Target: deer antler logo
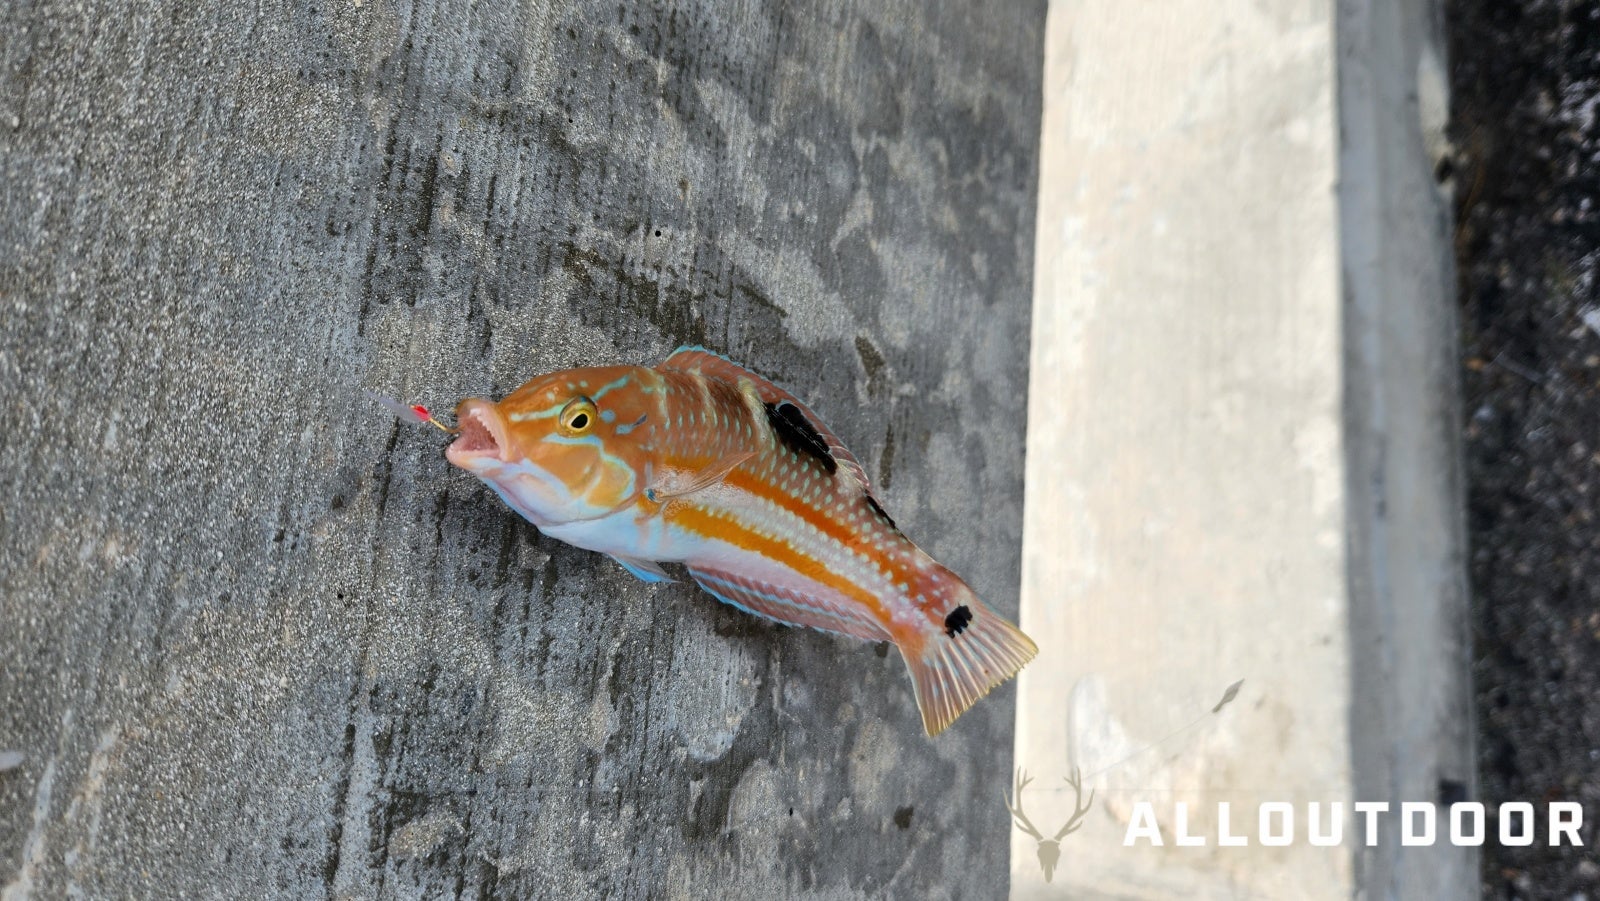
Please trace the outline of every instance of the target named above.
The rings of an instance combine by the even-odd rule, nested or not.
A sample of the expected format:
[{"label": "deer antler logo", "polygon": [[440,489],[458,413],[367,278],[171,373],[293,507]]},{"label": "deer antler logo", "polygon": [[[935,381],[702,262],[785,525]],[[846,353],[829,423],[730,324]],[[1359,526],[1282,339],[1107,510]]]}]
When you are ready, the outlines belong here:
[{"label": "deer antler logo", "polygon": [[1081,773],[1076,767],[1072,776],[1063,778],[1074,789],[1076,796],[1074,814],[1052,838],[1046,838],[1031,822],[1024,813],[1021,804],[1022,790],[1033,781],[1020,767],[1016,775],[1014,790],[1006,805],[1012,816],[1016,827],[1038,841],[1038,858],[1047,883],[1052,880],[1053,873],[1060,856],[1060,841],[1081,827],[1083,819],[1091,808],[1094,796],[1092,790],[1087,801],[1083,801],[1082,792]]}]

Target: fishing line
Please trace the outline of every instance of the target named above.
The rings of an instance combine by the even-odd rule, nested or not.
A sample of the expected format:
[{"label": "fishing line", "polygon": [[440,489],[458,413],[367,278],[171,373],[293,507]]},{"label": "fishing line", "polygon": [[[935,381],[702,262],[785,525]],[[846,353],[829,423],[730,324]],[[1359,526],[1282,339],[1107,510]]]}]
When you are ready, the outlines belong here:
[{"label": "fishing line", "polygon": [[461,426],[447,427],[433,417],[426,406],[419,404],[408,405],[367,390],[365,394],[403,421],[416,424],[429,424],[448,434],[458,434]]},{"label": "fishing line", "polygon": [[1215,716],[1236,699],[1244,680],[1240,679],[1226,688],[1221,698],[1214,707],[1154,742],[1145,745],[1127,754],[1121,758],[1087,775],[1087,779],[1094,779],[1145,753],[1162,747],[1181,735],[1194,729],[1210,718]]}]

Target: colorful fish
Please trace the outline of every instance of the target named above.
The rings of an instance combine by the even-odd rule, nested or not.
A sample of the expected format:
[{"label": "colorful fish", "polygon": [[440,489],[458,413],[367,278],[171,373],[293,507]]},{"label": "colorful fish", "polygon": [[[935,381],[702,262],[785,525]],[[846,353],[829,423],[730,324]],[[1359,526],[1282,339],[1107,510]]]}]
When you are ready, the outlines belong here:
[{"label": "colorful fish", "polygon": [[981,601],[962,580],[913,544],[885,513],[858,461],[812,412],[790,394],[732,362],[700,347],[678,349],[658,367],[616,366],[564,370],[534,379],[498,402],[469,398],[457,407],[459,435],[446,451],[449,462],[481,478],[513,509],[553,538],[609,555],[637,577],[649,582],[672,581],[660,562],[684,564],[690,577],[713,596],[743,610],[781,622],[896,645],[908,665],[926,733],[935,736],[993,687],[1011,677],[1038,652],[1031,639]]}]

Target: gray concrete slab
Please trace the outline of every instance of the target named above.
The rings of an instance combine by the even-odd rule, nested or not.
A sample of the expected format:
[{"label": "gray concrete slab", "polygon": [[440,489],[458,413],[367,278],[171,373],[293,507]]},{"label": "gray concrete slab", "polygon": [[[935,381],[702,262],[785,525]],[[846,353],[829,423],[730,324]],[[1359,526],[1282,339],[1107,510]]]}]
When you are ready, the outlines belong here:
[{"label": "gray concrete slab", "polygon": [[762,624],[688,587],[647,588],[604,559],[545,539],[442,459],[439,435],[399,426],[360,395],[367,388],[446,409],[461,395],[505,392],[537,372],[584,363],[656,361],[680,342],[707,343],[797,390],[855,447],[905,531],[960,572],[998,609],[1016,612],[1042,5],[964,3],[512,4],[354,0],[328,4],[12,3],[0,24],[0,753],[0,864],[5,897],[866,897],[983,897],[1005,887],[1008,820],[998,800],[1011,749],[1012,695],[1003,689],[934,742],[924,738],[902,663],[880,648]]},{"label": "gray concrete slab", "polygon": [[[1081,796],[1061,779],[1080,768],[1094,796],[1079,830],[1062,839],[1051,883],[1040,869],[1040,841],[1017,831],[1013,843],[1013,898],[1464,897],[1475,883],[1471,850],[1400,848],[1398,802],[1459,799],[1472,785],[1451,347],[1451,308],[1445,204],[1430,179],[1446,108],[1429,4],[1314,3],[1053,4],[1048,27],[1030,398],[1022,621],[1042,651],[1020,682],[1017,762],[1035,777],[1023,807],[1046,838],[1071,817]],[[1291,804],[1297,821],[1292,844],[1264,846],[1257,812],[1267,802]],[[1339,846],[1313,847],[1308,836],[1311,803],[1346,805]],[[1392,803],[1369,850],[1354,801]],[[1165,842],[1123,845],[1144,804]],[[1245,847],[1225,847],[1222,804]],[[1216,710],[1228,686],[1241,679],[1238,697]]]},{"label": "gray concrete slab", "polygon": [[[1431,0],[1340,0],[1338,13],[1341,158],[1339,192],[1344,317],[1344,462],[1346,469],[1350,592],[1352,769],[1355,794],[1362,799],[1432,801],[1442,805],[1476,799],[1471,675],[1472,643],[1466,576],[1466,551],[1451,202],[1446,185],[1448,85],[1439,5]],[[1356,882],[1368,897],[1469,897],[1479,895],[1478,851],[1441,841],[1431,846],[1403,846],[1397,815],[1380,823],[1378,844],[1360,847],[1356,859]]]}]

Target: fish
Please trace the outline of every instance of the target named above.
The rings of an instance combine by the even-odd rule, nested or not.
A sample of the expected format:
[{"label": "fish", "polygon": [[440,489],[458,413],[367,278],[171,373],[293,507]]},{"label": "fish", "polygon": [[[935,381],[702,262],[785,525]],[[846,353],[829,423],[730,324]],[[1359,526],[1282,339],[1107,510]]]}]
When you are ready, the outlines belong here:
[{"label": "fish", "polygon": [[702,346],[680,347],[656,367],[619,365],[567,369],[535,377],[499,401],[468,397],[456,407],[457,435],[445,450],[449,463],[481,479],[510,508],[552,538],[609,556],[638,579],[652,583],[676,581],[662,564],[682,565],[689,578],[718,600],[766,619],[870,641],[893,643],[906,663],[925,732],[933,737],[1037,655],[1036,643],[980,599],[962,579],[906,538],[885,510],[859,461],[804,403],[767,379]]}]

